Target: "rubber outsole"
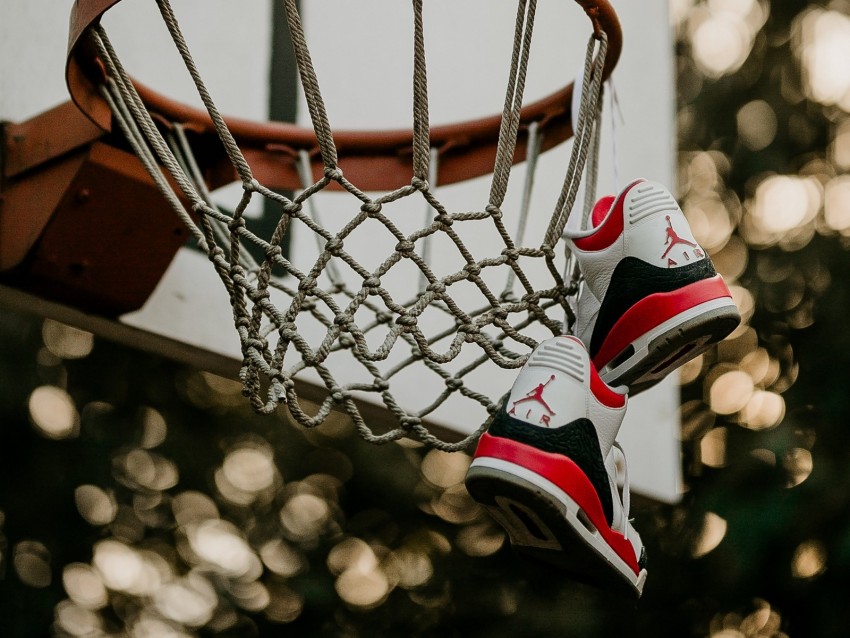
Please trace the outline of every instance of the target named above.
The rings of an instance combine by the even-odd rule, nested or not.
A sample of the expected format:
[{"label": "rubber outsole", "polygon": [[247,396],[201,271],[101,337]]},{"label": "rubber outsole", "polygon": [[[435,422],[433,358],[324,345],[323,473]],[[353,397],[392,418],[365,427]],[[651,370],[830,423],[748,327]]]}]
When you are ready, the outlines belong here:
[{"label": "rubber outsole", "polygon": [[466,487],[473,499],[483,506],[506,531],[516,552],[531,560],[555,567],[576,580],[632,598],[640,597],[646,577],[646,569],[636,576],[624,563],[615,566],[616,559],[607,558],[593,543],[602,543],[599,533],[580,507],[566,495],[562,495],[563,502],[538,485],[513,474],[495,468],[472,464],[466,478]]},{"label": "rubber outsole", "polygon": [[660,333],[650,336],[643,352],[639,352],[632,346],[621,353],[600,371],[600,378],[611,387],[628,386],[631,397],[655,385],[676,369],[695,358],[726,337],[740,324],[741,317],[733,301],[729,297],[727,302],[675,325]]}]

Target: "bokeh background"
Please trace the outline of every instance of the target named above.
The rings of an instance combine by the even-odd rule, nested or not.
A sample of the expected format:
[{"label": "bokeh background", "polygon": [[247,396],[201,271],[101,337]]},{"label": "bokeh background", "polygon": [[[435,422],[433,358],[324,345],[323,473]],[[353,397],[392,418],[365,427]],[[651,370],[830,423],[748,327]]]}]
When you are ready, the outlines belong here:
[{"label": "bokeh background", "polygon": [[3,638],[243,636],[535,636],[723,638],[838,637],[850,635],[850,324],[850,2],[843,0],[672,0],[671,14],[677,36],[679,162],[677,192],[694,231],[732,287],[746,321],[731,337],[682,369],[682,444],[686,493],[674,507],[637,500],[632,513],[649,552],[649,577],[643,599],[633,602],[563,578],[514,557],[503,534],[469,498],[461,484],[470,457],[396,443],[376,448],[362,442],[343,418],[308,432],[252,413],[235,382],[110,343],[57,322],[3,309],[0,318],[0,631]]}]

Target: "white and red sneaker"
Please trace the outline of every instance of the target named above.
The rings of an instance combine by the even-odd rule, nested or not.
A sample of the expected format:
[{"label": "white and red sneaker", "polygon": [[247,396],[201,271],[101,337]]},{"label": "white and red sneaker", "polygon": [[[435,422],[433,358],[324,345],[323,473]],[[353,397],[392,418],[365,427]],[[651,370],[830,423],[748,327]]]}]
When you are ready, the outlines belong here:
[{"label": "white and red sneaker", "polygon": [[652,385],[732,332],[740,321],[740,315],[726,285],[706,253],[698,244],[682,211],[671,194],[661,184],[637,179],[616,196],[599,199],[591,215],[591,229],[578,231],[568,230],[565,237],[584,277],[583,287],[577,300],[575,333],[584,342],[602,379],[612,386],[627,385],[631,395]]},{"label": "white and red sneaker", "polygon": [[615,439],[626,411],[627,396],[601,382],[582,342],[574,336],[558,336],[545,341],[534,350],[520,372],[505,403],[478,444],[464,483],[473,499],[482,504],[507,531],[515,549],[563,568],[580,579],[610,589],[618,589],[640,596],[646,577],[646,555],[640,538],[628,521],[627,486],[624,507],[617,488],[614,463]]}]

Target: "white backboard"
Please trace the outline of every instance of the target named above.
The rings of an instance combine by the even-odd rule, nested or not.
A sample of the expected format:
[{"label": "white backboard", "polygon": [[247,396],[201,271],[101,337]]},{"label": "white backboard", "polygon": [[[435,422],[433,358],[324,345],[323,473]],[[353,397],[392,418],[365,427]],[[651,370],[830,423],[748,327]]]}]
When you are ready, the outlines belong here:
[{"label": "white backboard", "polygon": [[[302,0],[301,7],[308,41],[333,128],[404,129],[411,123],[412,22],[409,3],[390,0]],[[666,0],[611,0],[624,28],[623,53],[606,96],[599,194],[612,193],[636,177],[674,183],[674,132],[673,45]],[[237,369],[240,351],[226,294],[205,256],[188,248],[180,251],[145,308],[114,321],[89,316],[27,296],[26,291],[3,290],[0,303],[15,304],[84,326],[98,333],[228,374]],[[426,0],[425,28],[428,57],[430,113],[433,125],[469,119],[501,111],[510,56],[516,5],[506,0]],[[271,0],[175,0],[174,7],[208,87],[222,113],[257,119],[268,118],[270,59],[273,26]],[[0,120],[21,121],[69,99],[63,80],[70,0],[30,0],[1,3],[0,17]],[[676,502],[681,491],[678,407],[679,399],[675,378],[632,400],[620,437],[629,459],[629,472],[633,489],[661,501]],[[130,74],[161,92],[184,102],[199,102],[183,70],[173,63],[173,48],[153,2],[122,2],[107,14],[103,24]],[[591,27],[575,2],[546,0],[539,3],[526,98],[538,100],[579,75]],[[532,221],[526,232],[528,237],[542,237],[562,183],[571,145],[566,144],[544,155],[536,172]],[[447,189],[445,199],[454,209],[480,208],[487,199],[489,180],[482,178]],[[475,430],[481,421],[456,411],[439,423],[462,434]],[[488,386],[510,388],[513,372],[479,380]],[[503,210],[518,209],[519,188],[509,191]],[[297,107],[299,123],[309,125],[303,97]],[[314,243],[294,241],[294,252],[316,250]],[[333,208],[334,194],[322,195],[317,205]],[[410,383],[411,400],[422,389]],[[216,197],[228,198],[227,189]]]}]

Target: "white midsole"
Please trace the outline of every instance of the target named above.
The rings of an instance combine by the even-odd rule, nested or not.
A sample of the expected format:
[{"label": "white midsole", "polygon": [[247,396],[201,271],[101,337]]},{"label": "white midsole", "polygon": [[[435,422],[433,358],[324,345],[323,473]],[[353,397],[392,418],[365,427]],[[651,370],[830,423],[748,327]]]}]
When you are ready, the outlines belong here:
[{"label": "white midsole", "polygon": [[[631,357],[612,368],[607,365],[602,367],[598,372],[603,381],[610,383],[620,377],[626,371],[633,367],[648,356],[650,343],[657,338],[675,329],[680,325],[707,312],[728,307],[736,308],[734,302],[730,297],[722,297],[704,302],[678,314],[645,333],[631,343],[635,350]],[[658,376],[665,376],[666,372],[662,370]]]}]

